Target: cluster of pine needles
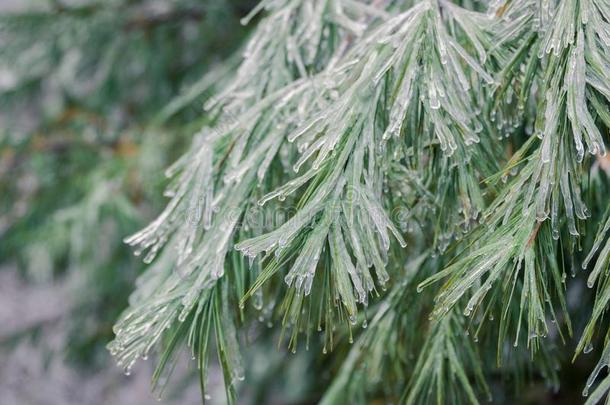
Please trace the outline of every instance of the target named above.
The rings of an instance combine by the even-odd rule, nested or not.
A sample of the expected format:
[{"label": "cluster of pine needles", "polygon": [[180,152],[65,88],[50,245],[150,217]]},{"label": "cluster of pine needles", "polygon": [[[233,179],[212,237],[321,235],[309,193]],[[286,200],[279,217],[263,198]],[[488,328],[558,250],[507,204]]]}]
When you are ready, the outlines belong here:
[{"label": "cluster of pine needles", "polygon": [[169,203],[155,221],[126,240],[151,265],[138,282],[129,307],[115,325],[110,351],[125,370],[152,351],[160,354],[153,384],[161,391],[180,349],[187,346],[196,360],[205,399],[210,358],[214,350],[222,367],[228,403],[237,402],[237,386],[249,374],[240,355],[250,330],[260,328],[259,339],[274,339],[293,352],[306,350],[325,361],[323,404],[364,403],[378,398],[401,403],[475,403],[494,396],[489,379],[518,383],[541,377],[550,389],[558,389],[561,351],[577,341],[574,357],[596,350],[600,361],[582,387],[589,403],[599,402],[610,388],[610,377],[600,373],[610,362],[609,328],[604,316],[610,297],[610,215],[608,200],[610,164],[606,154],[610,117],[610,2],[606,0],[494,0],[490,2],[437,0],[263,0],[242,23],[263,14],[242,51],[243,61],[204,107],[211,120],[198,131],[189,151],[167,170]]}]

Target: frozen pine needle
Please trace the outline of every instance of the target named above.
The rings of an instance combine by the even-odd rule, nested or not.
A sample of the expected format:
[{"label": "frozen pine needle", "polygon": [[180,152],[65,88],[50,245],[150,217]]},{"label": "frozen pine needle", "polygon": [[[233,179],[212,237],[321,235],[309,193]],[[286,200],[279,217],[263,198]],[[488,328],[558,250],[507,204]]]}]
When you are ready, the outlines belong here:
[{"label": "frozen pine needle", "polygon": [[[475,403],[490,398],[489,381],[499,375],[509,382],[541,374],[550,386],[557,387],[557,350],[583,331],[573,329],[570,318],[584,315],[568,298],[569,288],[577,282],[590,287],[595,301],[576,354],[601,346],[601,361],[584,385],[586,395],[609,360],[601,320],[610,302],[608,193],[610,184],[606,172],[598,167],[606,152],[610,122],[610,4],[607,0],[545,1],[524,0],[480,2],[462,1],[270,0],[261,2],[242,22],[261,16],[233,80],[206,103],[207,112],[216,118],[200,130],[188,153],[170,170],[169,205],[149,226],[126,240],[151,263],[118,325],[110,350],[125,368],[157,347],[162,352],[157,379],[182,344],[188,346],[197,360],[204,392],[210,347],[217,346],[229,402],[233,403],[248,370],[239,354],[249,330],[269,323],[278,334],[264,333],[292,351],[307,347],[308,356],[329,356],[336,363],[321,402],[331,404],[357,398],[364,402],[380,399],[410,403]],[[610,385],[606,376],[589,397],[591,404],[604,396]],[[589,279],[567,280],[566,274],[586,267]]]}]

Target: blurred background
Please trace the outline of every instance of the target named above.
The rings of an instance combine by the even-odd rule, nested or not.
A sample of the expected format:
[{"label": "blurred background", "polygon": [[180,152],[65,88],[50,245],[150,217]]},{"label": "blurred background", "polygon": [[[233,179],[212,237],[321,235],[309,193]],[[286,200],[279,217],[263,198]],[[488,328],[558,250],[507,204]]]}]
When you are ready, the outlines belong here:
[{"label": "blurred background", "polygon": [[[112,325],[127,305],[128,297],[145,266],[121,240],[142,227],[163,208],[164,169],[187,149],[195,132],[210,119],[202,109],[203,101],[229,80],[240,60],[240,48],[256,21],[245,27],[238,21],[254,7],[258,0],[0,0],[0,365],[0,405],[59,404],[157,404],[149,389],[154,360],[140,362],[128,377],[116,366],[104,346],[112,339]],[[241,387],[240,403],[314,403],[330,378],[330,367],[313,351],[289,355],[277,350],[274,339],[262,339],[244,349],[248,384]],[[596,358],[581,356],[575,364],[570,363],[571,346],[562,360],[561,392],[553,394],[538,380],[519,392],[506,393],[501,377],[491,378],[496,403],[582,403],[581,387]],[[185,358],[165,392],[164,404],[201,404],[201,398],[193,364]],[[210,375],[211,403],[223,403],[225,394],[219,369]],[[581,283],[570,291],[571,307],[591,308]],[[583,320],[576,319],[576,330],[581,330]]]},{"label": "blurred background", "polygon": [[[207,120],[202,108],[203,101],[238,63],[238,50],[249,31],[238,22],[255,4],[256,0],[0,0],[0,364],[0,404],[144,404],[157,402],[150,393],[151,364],[141,364],[128,378],[115,366],[104,345],[112,338],[112,324],[127,305],[127,298],[144,266],[121,240],[147,223],[163,206],[164,169],[188,147],[192,135]],[[166,394],[168,403],[200,404],[199,385],[190,380],[194,374],[185,368]],[[221,376],[211,376],[211,386],[218,386],[218,399],[224,398]]]}]

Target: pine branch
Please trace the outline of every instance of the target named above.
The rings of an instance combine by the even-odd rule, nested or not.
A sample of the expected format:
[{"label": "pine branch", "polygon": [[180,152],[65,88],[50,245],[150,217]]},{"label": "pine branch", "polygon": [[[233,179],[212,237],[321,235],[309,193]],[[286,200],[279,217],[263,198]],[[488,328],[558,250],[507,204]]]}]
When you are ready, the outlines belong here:
[{"label": "pine branch", "polygon": [[[119,321],[111,351],[127,369],[167,336],[166,327],[174,330],[157,374],[167,366],[182,341],[191,347],[201,369],[202,393],[206,392],[206,366],[213,333],[217,344],[228,349],[219,351],[229,403],[233,401],[242,367],[238,357],[238,330],[254,311],[265,311],[281,321],[280,341],[287,337],[289,349],[296,351],[303,334],[307,348],[317,331],[324,352],[339,359],[344,341],[360,334],[324,400],[331,404],[345,389],[357,401],[379,394],[411,403],[428,400],[476,403],[489,392],[484,377],[492,372],[482,365],[487,353],[462,338],[466,330],[496,346],[495,357],[503,375],[513,371],[519,381],[525,360],[506,361],[507,344],[518,355],[528,352],[541,363],[536,369],[552,386],[557,382],[552,344],[543,342],[551,334],[564,341],[572,336],[563,254],[578,259],[577,244],[591,227],[591,217],[605,202],[592,198],[591,165],[605,153],[604,135],[609,128],[610,38],[607,0],[581,0],[572,2],[502,1],[492,3],[487,15],[444,0],[380,4],[347,0],[287,1],[262,1],[245,22],[264,9],[268,12],[247,45],[233,82],[205,105],[215,119],[199,133],[189,152],[168,170],[170,202],[162,214],[145,229],[125,240],[149,263],[163,250],[139,285],[128,310]],[[588,347],[607,304],[604,287],[608,253],[604,246],[588,281],[601,284],[593,315],[576,352]],[[430,251],[430,260],[412,276],[402,267],[407,257]],[[417,363],[398,373],[388,370],[404,361],[406,343],[416,344]],[[290,214],[273,223],[249,223],[251,210],[267,218],[283,208]],[[391,376],[387,389],[363,381],[375,371]],[[399,333],[407,318],[425,332],[418,338]],[[385,365],[380,353],[395,342],[395,364]],[[353,331],[366,317],[366,308],[376,313],[367,331]],[[591,254],[598,250],[608,229],[602,227]],[[609,385],[605,379],[593,396],[597,401]],[[607,362],[605,353],[588,386]],[[437,292],[431,285],[446,280]],[[432,320],[426,320],[433,300]]]},{"label": "pine branch", "polygon": [[[225,105],[216,127],[202,130],[199,143],[168,171],[169,176],[181,172],[179,177],[166,193],[172,196],[172,200],[162,215],[147,228],[127,240],[130,244],[140,245],[140,250],[151,248],[144,261],[150,262],[170,238],[178,250],[177,263],[179,267],[177,272],[165,271],[163,277],[151,279],[151,295],[134,304],[119,324],[116,340],[109,347],[127,369],[161,337],[166,326],[171,324],[174,319],[194,325],[188,316],[193,309],[199,307],[224,274],[225,261],[243,215],[250,203],[249,199],[256,189],[256,184],[263,182],[285,137],[284,132],[295,125],[287,121],[298,122],[308,110],[308,101],[315,93],[310,80],[298,76],[307,72],[298,69],[301,63],[290,44],[285,47],[292,56],[285,67],[283,61],[264,73],[267,78],[263,88],[251,93],[246,89],[258,86],[250,80],[247,87],[229,87],[219,101],[212,100],[210,104],[225,103],[224,99],[231,100],[230,106]],[[287,5],[281,5],[264,20],[246,52],[247,57],[239,70],[243,72],[255,60],[259,66],[261,56],[252,48],[279,39],[273,29],[287,30],[286,19],[294,12],[311,12],[298,1]],[[319,1],[317,13],[309,15],[310,21],[305,20],[302,27],[319,33],[322,27],[319,12],[335,2]],[[298,48],[299,52],[315,52],[311,58],[328,58],[306,43]],[[183,217],[197,211],[195,222],[183,223]],[[226,387],[230,392],[233,382],[225,377]],[[331,28],[336,34],[337,22],[331,20]],[[298,73],[296,77],[290,72],[294,66]],[[240,117],[236,117],[232,111],[240,111]],[[148,325],[144,331],[136,325]],[[200,358],[208,355],[204,352],[200,352]],[[151,299],[158,303],[151,307]],[[155,317],[161,310],[163,317]],[[201,232],[200,220],[205,232]],[[275,111],[268,111],[274,105]]]}]

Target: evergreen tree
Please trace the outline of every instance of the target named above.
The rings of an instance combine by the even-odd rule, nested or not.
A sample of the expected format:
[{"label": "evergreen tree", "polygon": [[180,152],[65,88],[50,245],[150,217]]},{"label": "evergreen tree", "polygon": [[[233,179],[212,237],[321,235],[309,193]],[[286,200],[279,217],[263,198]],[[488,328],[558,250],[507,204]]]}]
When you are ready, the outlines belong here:
[{"label": "evergreen tree", "polygon": [[[293,351],[307,349],[311,358],[322,358],[325,374],[314,375],[315,385],[324,387],[321,403],[366,403],[378,399],[394,403],[475,403],[493,396],[491,383],[501,381],[504,393],[528,380],[543,378],[549,389],[559,389],[559,369],[572,367],[559,351],[578,339],[575,358],[598,347],[601,358],[588,381],[581,381],[586,397],[610,359],[610,348],[603,318],[609,300],[608,167],[605,144],[610,126],[610,3],[605,0],[556,1],[552,0],[444,1],[263,0],[252,14],[266,12],[248,43],[234,79],[205,105],[216,120],[202,128],[188,153],[168,170],[170,203],[153,223],[125,240],[153,264],[142,277],[128,309],[118,321],[110,350],[126,370],[156,347],[160,352],[155,384],[179,348],[189,346],[200,370],[202,391],[205,395],[207,367],[214,344],[223,369],[228,400],[235,403],[238,384],[248,374],[239,356],[250,328],[278,331],[261,333],[260,339],[275,339]],[[597,403],[610,388],[610,377],[603,377],[586,402]],[[576,276],[581,265],[590,272],[586,284],[594,293],[575,287],[584,283]]]},{"label": "evergreen tree", "polygon": [[[182,132],[197,127],[190,149],[168,169],[167,206],[147,227],[125,239],[150,267],[139,277],[127,308],[114,327],[115,338],[107,347],[127,374],[137,360],[154,355],[153,387],[161,394],[182,349],[190,351],[199,374],[203,402],[209,397],[210,360],[217,358],[223,373],[227,401],[233,404],[249,392],[257,402],[270,399],[265,383],[289,378],[291,361],[301,373],[290,400],[328,404],[386,402],[393,404],[511,402],[529,381],[543,381],[550,393],[576,383],[589,404],[604,400],[610,387],[610,376],[602,372],[610,363],[610,330],[604,316],[610,297],[610,207],[608,200],[610,165],[605,151],[610,127],[610,0],[262,0],[241,22],[245,24],[259,20],[239,54],[218,70],[212,70],[156,115],[156,125],[181,114]],[[79,56],[64,55],[67,75],[77,86],[73,96],[94,95],[81,103],[107,107],[112,104],[98,100],[100,83],[108,83],[119,100],[148,100],[156,94],[138,94],[128,64],[107,62],[117,52],[109,43],[107,52],[83,47],[94,58],[81,66]],[[566,376],[584,356],[599,356],[588,377],[572,383]],[[181,107],[200,99],[209,82],[216,95],[205,100],[205,113],[186,114]],[[198,13],[178,7],[151,19],[156,22],[178,15],[178,28]],[[112,22],[126,32],[152,24],[128,15]],[[257,356],[250,347],[264,354],[269,341],[296,354]],[[112,71],[119,75],[110,82],[78,78],[90,68],[106,79]],[[90,180],[103,197],[107,173]],[[200,51],[195,40],[184,45],[186,53]],[[177,48],[168,47],[167,61],[175,62]],[[169,33],[159,33],[159,41],[175,42]],[[151,46],[151,67],[160,58]],[[100,206],[97,198],[85,207]]]}]

